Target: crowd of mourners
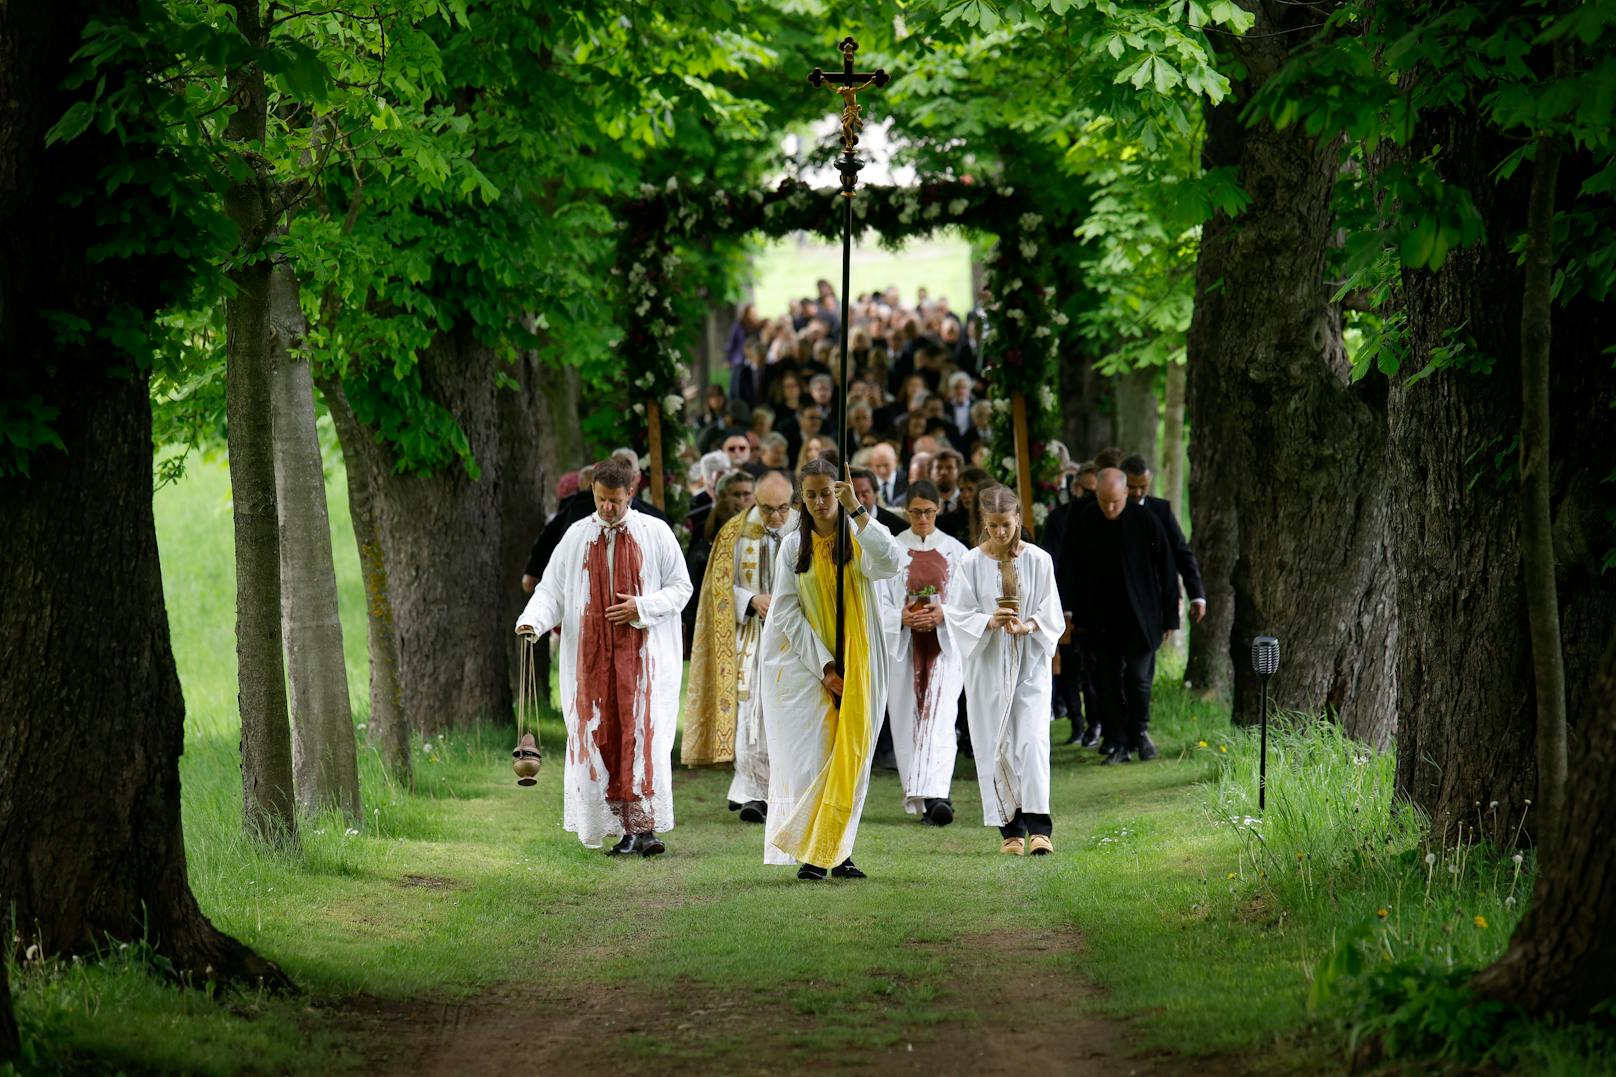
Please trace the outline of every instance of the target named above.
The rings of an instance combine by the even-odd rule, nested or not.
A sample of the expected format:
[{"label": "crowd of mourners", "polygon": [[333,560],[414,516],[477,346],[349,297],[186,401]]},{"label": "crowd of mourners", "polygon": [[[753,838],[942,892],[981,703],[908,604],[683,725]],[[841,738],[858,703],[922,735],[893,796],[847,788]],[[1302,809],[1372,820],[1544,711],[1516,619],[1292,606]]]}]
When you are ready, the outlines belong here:
[{"label": "crowd of mourners", "polygon": [[[1180,627],[1181,584],[1192,621],[1205,614],[1205,596],[1195,558],[1166,499],[1151,496],[1151,461],[1109,447],[1089,461],[1072,460],[1058,443],[1061,483],[1046,500],[1035,540],[1015,495],[986,471],[992,414],[980,365],[981,310],[958,311],[922,290],[910,308],[893,288],[851,301],[845,326],[833,286],[820,280],[817,293],[771,319],[744,305],[727,347],[728,383],[703,390],[687,474],[690,511],[676,522],[643,500],[644,477],[633,449],[561,480],[562,505],[534,548],[524,581],[532,614],[551,586],[552,607],[519,623],[519,631],[554,626],[566,637],[568,603],[607,576],[596,615],[635,630],[677,618],[679,655],[690,660],[681,757],[688,765],[734,765],[728,805],[745,821],[767,824],[766,862],[798,863],[802,878],[862,877],[850,856],[871,764],[898,770],[906,809],[931,826],[952,822],[951,782],[957,754],[975,756],[986,824],[999,827],[1005,853],[1053,852],[1048,770],[1052,719],[1070,718],[1068,743],[1098,749],[1107,765],[1155,758],[1148,725],[1156,651]],[[617,751],[626,735],[610,716],[640,713],[613,688],[593,699],[591,682],[622,684],[562,645],[562,701],[572,703],[569,755]],[[601,830],[621,824],[617,853],[662,851],[655,797],[604,789]],[[844,660],[835,662],[823,593],[840,509],[850,542],[848,608]],[[677,545],[682,572],[663,564],[656,575],[685,578],[643,599],[648,551],[623,524],[626,519],[660,520],[643,542]],[[553,569],[552,555],[575,533],[601,561]],[[830,789],[847,766],[842,741],[864,773],[856,788]],[[833,701],[824,723],[793,724],[784,711],[815,713],[820,699]],[[844,394],[834,373],[845,332],[851,373]],[[841,461],[835,437],[845,407],[851,460]],[[878,700],[865,728],[850,717],[855,694],[863,706]],[[610,653],[610,630],[584,646]],[[607,502],[617,491],[624,503],[614,523]],[[577,611],[579,632],[590,622],[586,602]],[[622,571],[637,572],[635,587],[624,588]]]}]

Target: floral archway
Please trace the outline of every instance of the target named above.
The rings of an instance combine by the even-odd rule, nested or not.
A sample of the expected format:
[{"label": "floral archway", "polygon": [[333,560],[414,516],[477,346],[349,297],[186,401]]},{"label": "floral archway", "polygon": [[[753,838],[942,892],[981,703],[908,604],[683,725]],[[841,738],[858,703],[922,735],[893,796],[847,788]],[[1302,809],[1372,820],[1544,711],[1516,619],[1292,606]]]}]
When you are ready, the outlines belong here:
[{"label": "floral archway", "polygon": [[[1058,235],[1071,236],[1076,222],[1050,221],[1007,186],[949,180],[907,187],[863,186],[854,199],[855,244],[863,232],[874,231],[890,244],[925,235],[958,224],[999,237],[987,267],[987,331],[981,343],[984,377],[994,412],[991,464],[997,478],[1013,483],[1017,472],[1012,403],[1018,395],[1024,402],[1031,477],[1035,487],[1051,488],[1059,483],[1059,460],[1044,448],[1059,430],[1059,337],[1067,318],[1053,307],[1047,253]],[[671,463],[691,436],[683,417],[682,387],[690,375],[678,339],[673,298],[679,285],[677,245],[709,235],[759,232],[775,239],[803,230],[836,242],[842,236],[837,188],[818,189],[788,179],[775,190],[738,193],[683,185],[671,180],[665,188],[642,186],[641,197],[618,208],[619,238],[613,276],[621,306],[623,334],[614,344],[613,393],[621,407],[617,434],[631,444],[648,445],[653,425],[660,433],[664,461]]]}]

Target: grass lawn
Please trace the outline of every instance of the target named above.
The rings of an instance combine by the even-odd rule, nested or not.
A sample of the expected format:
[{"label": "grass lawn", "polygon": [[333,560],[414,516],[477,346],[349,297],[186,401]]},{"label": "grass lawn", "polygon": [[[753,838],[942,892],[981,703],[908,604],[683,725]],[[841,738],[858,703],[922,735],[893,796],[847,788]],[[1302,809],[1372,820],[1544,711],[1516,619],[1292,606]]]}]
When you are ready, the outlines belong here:
[{"label": "grass lawn", "polygon": [[[1254,826],[1253,750],[1217,710],[1186,698],[1164,668],[1156,702],[1159,762],[1102,768],[1092,752],[1057,746],[1053,774],[1056,856],[1040,859],[1000,856],[996,832],[982,827],[972,763],[962,758],[954,789],[958,822],[938,831],[903,815],[894,773],[876,772],[857,846],[868,882],[807,886],[761,862],[761,833],[724,810],[727,773],[678,771],[668,856],[614,862],[562,831],[558,722],[542,728],[548,759],[537,788],[516,788],[509,767],[510,729],[478,728],[416,745],[416,789],[391,785],[373,752],[361,752],[365,820],[356,828],[335,817],[308,821],[297,853],[269,852],[242,839],[234,700],[233,589],[227,480],[222,463],[194,463],[190,477],[156,497],[169,614],[189,710],[182,778],[191,881],[214,923],[281,963],[307,994],[290,1000],[231,991],[218,1004],[145,973],[140,946],[95,963],[32,962],[12,971],[33,1068],[318,1072],[365,1067],[369,1046],[353,1038],[346,1000],[544,999],[601,986],[654,995],[677,1012],[685,995],[764,1000],[768,1024],[696,1038],[647,1035],[624,1039],[624,1051],[702,1069],[741,1069],[764,1047],[778,1061],[860,1057],[941,1023],[974,1027],[997,1018],[994,998],[971,994],[978,977],[1014,975],[981,941],[1059,933],[1082,941],[1034,960],[1103,991],[1072,995],[1071,1011],[1130,1018],[1131,1046],[1237,1058],[1255,1070],[1337,1069],[1341,1040],[1326,1021],[1309,1024],[1308,995],[1320,969],[1343,944],[1365,955],[1447,954],[1449,962],[1486,961],[1507,939],[1531,866],[1479,854],[1454,873],[1425,864],[1417,821],[1390,809],[1390,760],[1371,760],[1345,741],[1297,733],[1272,754],[1269,821]],[[330,492],[355,702],[366,696],[361,593],[339,476]]]},{"label": "grass lawn", "polygon": [[[911,240],[896,251],[884,248],[872,232],[856,242],[851,263],[851,296],[898,286],[902,303],[913,307],[918,288],[927,288],[930,296],[947,298],[951,309],[962,314],[971,308],[970,269],[970,244],[957,230],[948,230],[928,239]],[[787,313],[790,299],[817,296],[816,280],[829,279],[840,294],[842,255],[840,243],[826,244],[811,238],[800,244],[791,237],[766,243],[754,258],[754,297],[760,315],[773,318]]]}]

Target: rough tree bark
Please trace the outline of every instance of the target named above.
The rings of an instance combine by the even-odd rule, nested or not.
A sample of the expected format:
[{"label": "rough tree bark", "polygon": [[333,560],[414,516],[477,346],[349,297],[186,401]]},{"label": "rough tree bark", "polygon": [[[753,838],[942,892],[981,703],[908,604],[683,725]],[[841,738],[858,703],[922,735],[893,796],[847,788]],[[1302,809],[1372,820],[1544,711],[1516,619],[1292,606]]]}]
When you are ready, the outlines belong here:
[{"label": "rough tree bark", "polygon": [[[178,760],[183,746],[183,701],[170,646],[152,510],[151,417],[147,378],[104,342],[59,343],[41,310],[60,309],[96,325],[118,310],[139,317],[180,296],[188,280],[188,267],[156,255],[92,261],[85,252],[128,235],[58,198],[65,184],[89,181],[133,151],[95,130],[47,151],[43,135],[70,103],[60,88],[88,20],[134,20],[136,3],[67,2],[0,6],[0,98],[8,107],[0,131],[0,356],[0,400],[38,399],[61,413],[54,426],[67,451],[43,449],[31,460],[31,477],[0,477],[0,727],[0,888],[26,936],[49,953],[88,953],[112,939],[148,938],[183,977],[290,985],[278,968],[216,930],[201,912],[188,885],[181,819]],[[145,74],[104,68],[108,83]]]},{"label": "rough tree bark", "polygon": [[462,726],[486,717],[504,721],[512,712],[513,698],[509,679],[510,623],[501,619],[508,589],[520,581],[505,572],[501,509],[498,393],[492,351],[463,332],[442,333],[419,358],[424,393],[450,411],[465,432],[482,475],[473,480],[457,462],[431,475],[395,472],[390,453],[359,454],[369,462],[377,500],[376,519],[386,562],[388,587],[398,630],[401,696],[405,713],[416,730],[429,733]]},{"label": "rough tree bark", "polygon": [[1616,815],[1616,658],[1616,638],[1610,638],[1582,723],[1581,749],[1570,769],[1570,785],[1578,791],[1554,825],[1547,846],[1553,852],[1540,859],[1531,900],[1502,957],[1472,979],[1472,988],[1482,996],[1516,1005],[1534,1014],[1586,1021],[1594,1007],[1612,996],[1611,970],[1616,967],[1616,932],[1609,927],[1616,914],[1616,829],[1609,824]]},{"label": "rough tree bark", "polygon": [[[1468,189],[1487,229],[1483,243],[1453,251],[1439,272],[1405,270],[1403,288],[1409,346],[1404,372],[1393,385],[1390,411],[1391,479],[1400,630],[1397,790],[1427,812],[1437,833],[1456,833],[1458,825],[1502,843],[1535,836],[1536,765],[1533,675],[1521,571],[1520,493],[1507,466],[1520,425],[1520,344],[1523,274],[1511,246],[1524,229],[1529,195],[1525,172],[1500,183],[1492,172],[1515,145],[1485,134],[1463,109],[1427,113],[1409,153],[1422,158],[1441,146],[1436,163],[1446,181]],[[1554,308],[1551,419],[1557,444],[1574,447],[1550,462],[1549,479],[1568,714],[1591,713],[1585,701],[1616,606],[1616,580],[1600,570],[1609,526],[1601,519],[1610,499],[1601,481],[1615,455],[1608,360],[1599,357],[1613,330],[1610,306],[1583,300]],[[1408,374],[1424,369],[1434,349],[1453,346],[1466,341],[1466,360],[1411,384]],[[1573,197],[1592,167],[1581,155],[1562,166],[1561,197]]]},{"label": "rough tree bark", "polygon": [[356,822],[362,817],[354,733],[321,456],[310,363],[298,350],[307,331],[296,280],[285,266],[276,267],[270,285],[270,319],[272,332],[274,449],[281,572],[281,613],[293,719],[292,760],[295,796],[300,809],[311,814],[335,808]]},{"label": "rough tree bark", "polygon": [[1160,415],[1154,386],[1156,374],[1155,368],[1140,368],[1112,378],[1114,406],[1112,444],[1122,449],[1124,455],[1140,454],[1157,467],[1157,431]]},{"label": "rough tree bark", "polygon": [[1208,616],[1196,633],[1224,646],[1228,664],[1212,662],[1192,644],[1191,681],[1215,689],[1231,667],[1236,721],[1255,720],[1259,686],[1248,659],[1251,638],[1267,633],[1280,637],[1284,662],[1272,685],[1278,707],[1313,712],[1326,709],[1352,737],[1384,745],[1395,727],[1395,604],[1386,532],[1384,386],[1349,387],[1339,311],[1331,305],[1324,281],[1340,145],[1309,138],[1300,128],[1247,127],[1238,116],[1249,96],[1287,59],[1305,24],[1318,20],[1315,7],[1263,2],[1251,33],[1227,45],[1246,72],[1224,104],[1207,108],[1207,166],[1234,166],[1252,202],[1236,219],[1218,214],[1203,231],[1196,273],[1196,305],[1189,336],[1192,422],[1196,430],[1191,502],[1196,542],[1209,592]]},{"label": "rough tree bark", "polygon": [[375,477],[380,451],[354,415],[339,379],[326,374],[319,379],[319,387],[333,421],[343,453],[347,478],[349,506],[366,598],[370,709],[367,721],[367,739],[379,752],[394,779],[407,788],[413,787],[410,724],[402,706],[397,632],[390,595],[386,564],[377,517],[378,509]]},{"label": "rough tree bark", "polygon": [[1162,404],[1162,441],[1160,466],[1162,479],[1156,488],[1156,497],[1165,497],[1177,519],[1184,519],[1184,382],[1187,375],[1183,363],[1168,363],[1167,368],[1167,387]]},{"label": "rough tree bark", "polygon": [[[553,494],[555,470],[546,463],[556,457],[555,438],[542,436],[551,424],[539,420],[551,411],[552,401],[547,400],[545,372],[540,369],[538,356],[525,351],[508,372],[515,384],[498,393],[499,453],[497,479],[500,495],[501,550],[500,555],[501,584],[499,613],[502,624],[514,624],[528,598],[520,583],[531,548],[546,524],[545,494],[548,486]],[[508,632],[506,644],[511,694],[515,698],[518,687],[518,638]]]},{"label": "rough tree bark", "polygon": [[[295,840],[296,826],[291,747],[282,650],[279,543],[273,447],[270,263],[262,254],[264,244],[275,229],[279,212],[270,202],[271,183],[255,150],[265,135],[268,96],[263,72],[256,64],[233,68],[228,79],[237,107],[227,125],[226,138],[239,148],[246,176],[228,187],[224,209],[240,229],[241,241],[229,275],[235,290],[226,303],[228,456],[232,490],[237,591],[236,637],[243,779],[243,824],[249,834],[269,841]],[[267,38],[259,0],[234,0],[237,30],[251,43],[260,47]]]}]

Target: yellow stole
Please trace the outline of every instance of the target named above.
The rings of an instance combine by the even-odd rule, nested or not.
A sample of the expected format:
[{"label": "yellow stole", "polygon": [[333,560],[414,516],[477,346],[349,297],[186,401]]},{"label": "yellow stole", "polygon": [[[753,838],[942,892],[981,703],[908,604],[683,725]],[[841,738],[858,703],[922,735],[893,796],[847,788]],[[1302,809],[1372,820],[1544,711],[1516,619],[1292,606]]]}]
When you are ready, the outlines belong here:
[{"label": "yellow stole", "polygon": [[[839,850],[851,820],[859,783],[866,771],[871,744],[870,683],[870,646],[866,634],[866,588],[859,564],[860,547],[854,539],[851,558],[845,567],[845,620],[843,693],[839,709],[830,695],[825,696],[824,737],[830,746],[828,761],[807,794],[808,805],[799,804],[793,820],[801,820],[788,851],[797,861],[823,867],[836,866],[847,854]],[[835,640],[836,596],[835,535],[823,536],[813,532],[813,557],[809,571],[798,577],[798,590],[803,611],[811,628],[832,652]]]}]

